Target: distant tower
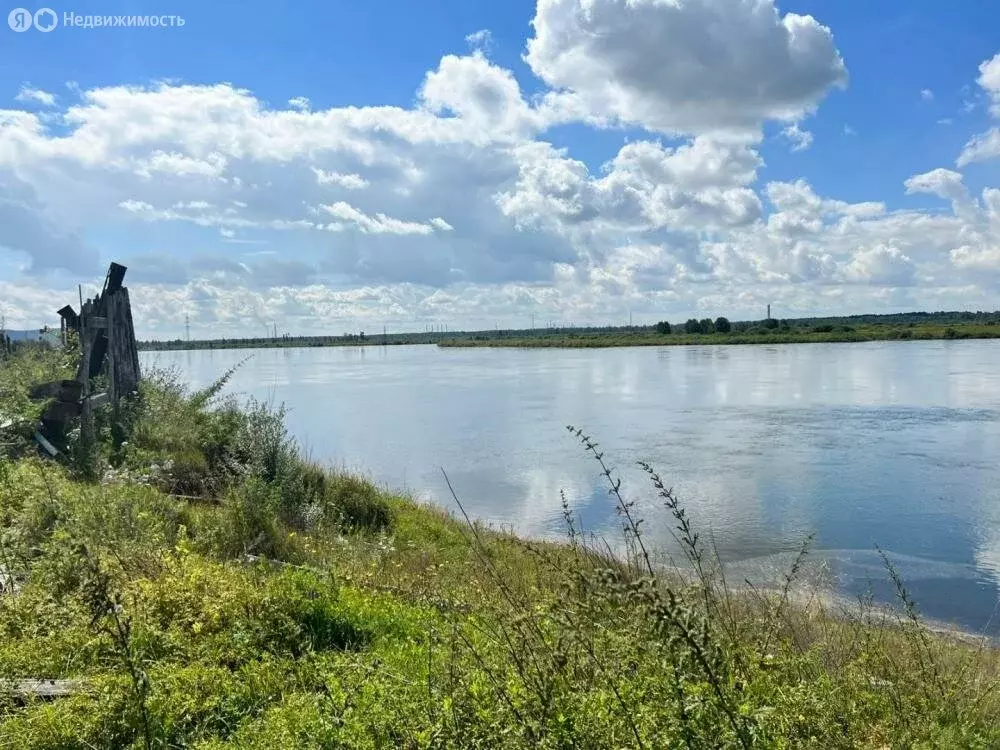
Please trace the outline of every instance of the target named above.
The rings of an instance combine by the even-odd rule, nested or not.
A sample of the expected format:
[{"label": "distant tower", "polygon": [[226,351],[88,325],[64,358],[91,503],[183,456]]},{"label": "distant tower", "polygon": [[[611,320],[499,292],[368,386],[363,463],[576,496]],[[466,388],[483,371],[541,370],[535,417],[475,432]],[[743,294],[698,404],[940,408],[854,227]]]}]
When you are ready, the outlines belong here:
[{"label": "distant tower", "polygon": [[186,339],[189,343],[190,341],[190,324],[189,315],[186,315],[186,320],[185,324],[186,328]]},{"label": "distant tower", "polygon": [[771,306],[769,303],[767,306],[767,319],[770,320],[771,318]]}]

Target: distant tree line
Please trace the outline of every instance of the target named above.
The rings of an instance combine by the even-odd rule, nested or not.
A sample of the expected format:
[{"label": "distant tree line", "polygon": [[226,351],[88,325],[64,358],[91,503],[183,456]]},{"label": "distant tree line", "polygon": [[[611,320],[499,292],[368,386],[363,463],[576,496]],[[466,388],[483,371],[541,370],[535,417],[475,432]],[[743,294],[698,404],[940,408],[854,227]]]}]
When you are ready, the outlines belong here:
[{"label": "distant tree line", "polygon": [[932,324],[941,325],[961,324],[1000,325],[1000,312],[964,311],[960,312],[919,312],[881,315],[873,314],[819,318],[780,319],[772,318],[756,321],[730,322],[725,316],[714,319],[688,319],[683,326],[672,326],[668,321],[660,321],[651,328],[663,336],[681,330],[687,334],[732,333],[736,334],[751,333],[766,330],[785,332],[792,331],[818,333],[851,332],[859,326],[895,326],[909,327]]},{"label": "distant tree line", "polygon": [[[728,319],[724,317],[719,317],[714,320],[707,318],[700,320],[694,318],[687,320],[683,328],[685,334],[705,334],[720,333],[724,334],[732,332],[732,325]],[[670,323],[666,321],[660,321],[655,326],[655,331],[659,334],[666,335],[671,333],[673,329]]]}]

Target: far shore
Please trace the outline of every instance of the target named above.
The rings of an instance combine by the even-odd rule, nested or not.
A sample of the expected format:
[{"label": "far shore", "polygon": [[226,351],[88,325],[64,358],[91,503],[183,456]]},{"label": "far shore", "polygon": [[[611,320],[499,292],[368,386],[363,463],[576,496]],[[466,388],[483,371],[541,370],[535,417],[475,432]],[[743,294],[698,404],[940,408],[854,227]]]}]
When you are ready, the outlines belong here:
[{"label": "far shore", "polygon": [[665,346],[791,344],[816,343],[848,343],[878,341],[914,341],[1000,338],[1000,326],[967,325],[957,324],[952,326],[929,326],[899,327],[877,326],[840,331],[788,330],[763,330],[750,333],[727,333],[693,334],[681,333],[661,334],[647,331],[632,333],[611,332],[607,333],[559,334],[528,336],[516,336],[466,337],[449,339],[438,343],[440,347],[586,348]]},{"label": "far shore", "polygon": [[1000,312],[916,312],[882,315],[872,315],[730,322],[725,318],[690,320],[683,324],[660,323],[642,326],[577,326],[555,325],[542,328],[477,330],[450,330],[444,326],[421,332],[369,333],[364,332],[329,335],[218,338],[190,340],[148,340],[139,342],[140,351],[202,350],[427,345],[446,347],[587,348],[647,346],[721,345],[820,343],[910,340],[987,339],[1000,338]]}]

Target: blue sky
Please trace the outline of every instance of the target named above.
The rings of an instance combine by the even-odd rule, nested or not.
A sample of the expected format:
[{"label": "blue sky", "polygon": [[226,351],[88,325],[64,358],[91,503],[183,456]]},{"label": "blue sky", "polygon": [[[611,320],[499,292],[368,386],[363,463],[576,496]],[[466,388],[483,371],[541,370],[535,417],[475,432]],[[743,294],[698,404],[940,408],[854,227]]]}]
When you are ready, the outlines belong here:
[{"label": "blue sky", "polygon": [[1000,51],[1000,7],[990,3],[842,2],[695,0],[678,5],[662,0],[595,0],[589,16],[582,1],[302,3],[275,11],[269,3],[80,2],[52,9],[82,15],[178,15],[186,22],[177,28],[57,28],[52,33],[0,31],[0,194],[0,302],[7,319],[28,324],[48,314],[50,295],[97,278],[110,258],[130,260],[136,283],[177,306],[170,314],[151,304],[140,326],[152,335],[173,335],[187,314],[205,331],[248,332],[277,317],[292,332],[309,332],[331,317],[341,329],[378,321],[421,330],[429,320],[459,326],[525,318],[617,320],[635,310],[652,321],[709,311],[741,317],[770,299],[791,314],[995,305],[1000,255],[1000,211],[997,127],[1000,75],[987,65]]}]

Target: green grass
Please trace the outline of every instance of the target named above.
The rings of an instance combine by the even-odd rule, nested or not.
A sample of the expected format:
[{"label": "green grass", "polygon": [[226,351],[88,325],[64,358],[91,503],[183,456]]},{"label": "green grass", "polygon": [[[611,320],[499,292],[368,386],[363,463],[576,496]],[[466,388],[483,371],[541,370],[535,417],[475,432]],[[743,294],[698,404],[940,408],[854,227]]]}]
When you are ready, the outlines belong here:
[{"label": "green grass", "polygon": [[577,334],[564,332],[549,334],[498,336],[469,336],[453,338],[438,343],[442,347],[586,348],[598,348],[644,346],[726,345],[813,343],[838,343],[872,341],[975,339],[1000,338],[1000,326],[987,324],[958,322],[950,324],[919,323],[911,326],[903,325],[877,324],[849,326],[789,326],[773,328],[753,327],[747,330],[727,333],[689,334],[678,331],[668,334],[659,334],[651,330],[595,332]]},{"label": "green grass", "polygon": [[[904,606],[897,616],[865,602],[843,611],[794,582],[801,558],[780,591],[733,589],[727,585],[678,500],[649,467],[651,487],[673,516],[687,563],[683,573],[656,567],[631,501],[591,440],[577,430],[569,435],[598,462],[625,527],[627,555],[615,559],[579,535],[569,506],[565,543],[527,541],[418,503],[354,476],[325,471],[303,461],[282,427],[280,410],[219,398],[220,386],[191,394],[169,374],[153,373],[120,426],[104,431],[96,482],[82,481],[79,468],[8,451],[0,460],[0,579],[17,593],[0,595],[0,678],[80,679],[81,693],[49,701],[0,694],[0,748],[467,748],[800,748],[987,748],[1000,746],[1000,656],[988,643],[930,633],[922,624],[901,580],[894,579]],[[22,365],[0,362],[0,383]]]}]

